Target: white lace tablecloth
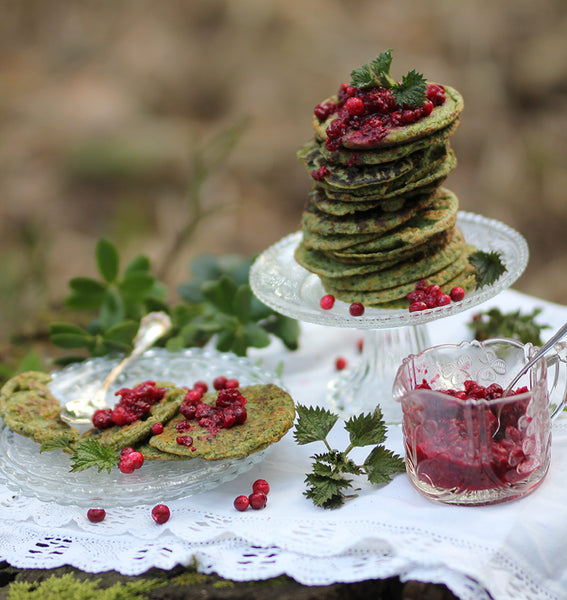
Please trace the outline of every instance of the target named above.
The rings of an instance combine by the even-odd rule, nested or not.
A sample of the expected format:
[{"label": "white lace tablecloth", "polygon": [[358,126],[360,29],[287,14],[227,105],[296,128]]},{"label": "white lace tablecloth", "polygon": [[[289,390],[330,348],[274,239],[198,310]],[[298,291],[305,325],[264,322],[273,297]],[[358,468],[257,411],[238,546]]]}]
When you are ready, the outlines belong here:
[{"label": "white lace tablecloth", "polygon": [[[395,576],[447,585],[461,600],[561,600],[567,598],[567,422],[562,417],[554,424],[552,465],[544,482],[535,492],[521,500],[489,507],[454,507],[437,504],[422,497],[411,487],[405,474],[397,475],[388,486],[362,485],[358,496],[336,511],[319,509],[303,496],[305,474],[311,470],[311,455],[324,449],[316,444],[297,446],[290,431],[263,460],[250,471],[212,491],[167,503],[172,515],[166,525],[156,525],[149,514],[153,505],[108,509],[105,521],[94,524],[87,521],[85,508],[53,504],[14,493],[0,482],[0,558],[19,568],[51,568],[67,564],[91,572],[115,570],[132,576],[153,567],[168,569],[197,560],[199,570],[236,580],[264,579],[285,573],[303,584],[318,585]],[[358,358],[356,343],[362,332],[303,325],[300,351],[291,354],[274,347],[256,353],[273,370],[283,360],[283,381],[299,404],[323,403],[325,383],[334,376],[334,359],[341,354],[352,364]],[[554,305],[509,290],[476,310],[498,304],[503,310],[545,308],[538,321],[558,327],[567,319],[567,308]],[[471,337],[465,323],[471,318],[470,311],[428,326],[432,344],[457,342]],[[265,510],[239,513],[231,505],[236,495],[249,493],[251,483],[258,478],[266,478],[272,487]],[[402,442],[400,428],[391,428],[387,446],[402,454]],[[346,435],[339,423],[331,434],[336,448],[345,448]]]}]

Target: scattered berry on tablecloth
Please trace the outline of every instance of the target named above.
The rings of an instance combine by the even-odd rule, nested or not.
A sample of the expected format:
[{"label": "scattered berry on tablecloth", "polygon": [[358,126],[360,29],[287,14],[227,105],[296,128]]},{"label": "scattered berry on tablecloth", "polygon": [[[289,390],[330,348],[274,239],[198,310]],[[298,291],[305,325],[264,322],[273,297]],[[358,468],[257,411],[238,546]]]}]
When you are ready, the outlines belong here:
[{"label": "scattered berry on tablecloth", "polygon": [[245,511],[249,506],[255,510],[259,510],[265,508],[267,501],[267,496],[270,490],[269,483],[264,479],[256,479],[252,485],[252,492],[249,496],[241,495],[235,498],[234,503],[235,508],[240,511]]},{"label": "scattered berry on tablecloth", "polygon": [[347,364],[347,360],[343,357],[338,357],[335,362],[335,366],[336,370],[342,370],[346,368]]},{"label": "scattered berry on tablecloth", "polygon": [[89,521],[95,523],[100,522],[105,519],[106,513],[104,509],[96,509],[92,508],[94,509],[89,509],[87,512],[87,517]]},{"label": "scattered berry on tablecloth", "polygon": [[152,508],[151,514],[153,519],[158,524],[163,524],[169,520],[170,516],[170,509],[166,505],[162,504],[158,504]]},{"label": "scattered berry on tablecloth", "polygon": [[249,504],[249,500],[247,496],[243,495],[240,495],[234,499],[234,506],[237,510],[242,512],[246,510],[248,508]]},{"label": "scattered berry on tablecloth", "polygon": [[260,510],[266,507],[267,501],[267,496],[260,492],[254,492],[248,497],[251,508],[255,510]]},{"label": "scattered berry on tablecloth", "polygon": [[258,492],[262,493],[265,495],[269,494],[270,488],[269,484],[266,480],[262,479],[257,479],[253,484],[252,488],[254,493]]}]

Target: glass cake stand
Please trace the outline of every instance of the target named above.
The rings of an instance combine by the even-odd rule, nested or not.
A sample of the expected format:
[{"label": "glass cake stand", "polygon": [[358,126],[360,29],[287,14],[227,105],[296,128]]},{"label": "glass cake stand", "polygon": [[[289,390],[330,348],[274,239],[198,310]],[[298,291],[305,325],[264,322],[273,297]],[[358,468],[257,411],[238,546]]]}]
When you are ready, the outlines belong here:
[{"label": "glass cake stand", "polygon": [[322,310],[319,303],[325,292],[318,276],[303,268],[294,260],[294,252],[301,239],[302,232],[296,232],[285,237],[259,255],[250,270],[250,285],[256,296],[268,306],[285,315],[303,321],[320,325],[364,330],[364,342],[361,360],[357,367],[350,371],[342,371],[327,384],[326,400],[330,409],[343,417],[371,411],[380,404],[386,423],[397,424],[401,422],[401,407],[392,397],[393,379],[402,359],[411,354],[415,354],[430,346],[427,323],[462,312],[491,298],[512,285],[526,268],[529,256],[528,244],[519,233],[502,222],[471,213],[459,211],[456,224],[462,231],[467,242],[481,250],[499,252],[507,270],[494,284],[468,293],[462,301],[445,306],[411,313],[406,309],[393,310],[367,307],[362,317],[352,317],[349,313],[349,304],[337,301],[331,310]]},{"label": "glass cake stand", "polygon": [[[40,453],[38,443],[11,430],[0,421],[0,481],[13,491],[45,501],[88,507],[130,506],[139,504],[163,502],[203,492],[235,478],[261,461],[273,445],[242,458],[211,461],[200,459],[146,461],[142,468],[130,474],[124,474],[114,467],[110,473],[92,468],[79,472],[70,472],[71,461],[68,455],[58,450]],[[167,381],[182,386],[191,386],[199,379],[211,384],[215,376],[222,375],[238,379],[241,385],[272,383],[284,387],[276,375],[231,354],[195,348],[174,352],[155,348],[135,359],[113,384],[107,396],[107,404],[112,407],[118,399],[113,395],[121,387],[130,387],[145,380]],[[120,357],[101,357],[74,364],[51,375],[50,390],[61,403],[95,392],[111,369],[119,362]]]}]

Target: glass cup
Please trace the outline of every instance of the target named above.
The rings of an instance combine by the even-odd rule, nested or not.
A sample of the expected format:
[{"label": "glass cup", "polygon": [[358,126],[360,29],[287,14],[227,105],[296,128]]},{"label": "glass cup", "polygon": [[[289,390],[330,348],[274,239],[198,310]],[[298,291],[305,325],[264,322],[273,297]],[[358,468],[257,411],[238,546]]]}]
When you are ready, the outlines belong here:
[{"label": "glass cup", "polygon": [[[557,343],[553,353],[538,360],[507,397],[499,397],[498,386],[501,392],[536,351],[536,346],[498,337],[481,343],[476,341],[453,345],[436,346],[404,359],[396,375],[393,387],[394,398],[401,403],[403,417],[402,422],[406,459],[406,469],[411,483],[421,493],[431,499],[450,504],[465,505],[484,505],[502,502],[521,497],[535,489],[542,481],[549,468],[551,453],[551,422],[562,410],[566,402],[565,368],[560,368],[560,361],[565,362],[565,344]],[[456,394],[467,387],[470,393]],[[557,404],[551,402],[556,396],[561,397]]]}]

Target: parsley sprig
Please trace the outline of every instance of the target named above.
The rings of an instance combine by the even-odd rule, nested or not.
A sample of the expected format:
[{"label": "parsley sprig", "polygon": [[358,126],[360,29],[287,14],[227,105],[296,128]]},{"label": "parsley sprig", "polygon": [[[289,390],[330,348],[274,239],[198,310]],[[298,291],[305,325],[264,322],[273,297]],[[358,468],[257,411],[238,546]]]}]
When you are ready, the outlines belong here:
[{"label": "parsley sprig", "polygon": [[[393,474],[404,471],[404,459],[382,446],[386,436],[386,427],[379,407],[372,413],[354,416],[345,421],[345,428],[349,435],[349,444],[343,452],[331,448],[326,438],[338,420],[338,416],[327,410],[320,407],[308,407],[297,405],[298,420],[294,432],[295,441],[300,445],[320,441],[326,446],[327,452],[313,455],[312,473],[307,474],[305,481],[307,488],[303,495],[312,500],[316,506],[332,509],[342,506],[347,497],[345,492],[351,488],[353,480],[349,475],[365,475],[371,484],[388,483]],[[360,466],[347,456],[353,448],[369,446],[375,446]]]},{"label": "parsley sprig", "polygon": [[427,84],[423,75],[413,70],[402,76],[401,82],[396,82],[390,74],[392,59],[392,50],[390,49],[378,54],[376,58],[351,72],[351,85],[360,89],[368,89],[374,87],[383,87],[391,90],[393,96],[398,106],[418,107],[423,105],[426,99]]}]

